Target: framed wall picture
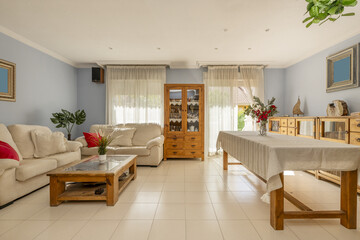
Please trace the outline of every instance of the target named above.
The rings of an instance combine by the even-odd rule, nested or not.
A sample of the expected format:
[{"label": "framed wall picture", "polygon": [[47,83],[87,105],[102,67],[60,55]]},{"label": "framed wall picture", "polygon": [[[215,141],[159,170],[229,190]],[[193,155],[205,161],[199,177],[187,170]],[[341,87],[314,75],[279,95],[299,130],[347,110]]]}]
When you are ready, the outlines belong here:
[{"label": "framed wall picture", "polygon": [[351,88],[359,87],[359,43],[342,51],[327,57],[327,83],[326,92],[331,92],[343,90]]},{"label": "framed wall picture", "polygon": [[16,84],[16,65],[13,63],[3,60],[0,59],[0,100],[7,101],[16,101],[16,88],[15,90]]}]

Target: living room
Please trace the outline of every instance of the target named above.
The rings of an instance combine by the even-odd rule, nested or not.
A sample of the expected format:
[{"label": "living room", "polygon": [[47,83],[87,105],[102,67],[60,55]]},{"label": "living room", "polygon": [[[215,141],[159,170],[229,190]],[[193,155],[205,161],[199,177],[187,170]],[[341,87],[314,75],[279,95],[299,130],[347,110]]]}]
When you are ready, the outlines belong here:
[{"label": "living room", "polygon": [[[360,239],[360,180],[357,174],[360,164],[360,105],[359,70],[360,32],[358,26],[360,11],[356,1],[283,1],[139,1],[135,2],[113,1],[0,1],[0,142],[13,149],[13,157],[0,157],[0,239],[267,239]],[[63,195],[77,180],[61,180],[64,169],[79,170],[78,162],[98,162],[108,168],[99,185],[85,186],[92,191],[91,197]],[[54,113],[61,113],[62,109],[72,113],[84,109],[83,121],[73,121],[70,132],[62,125],[58,129]],[[99,162],[100,146],[90,147],[92,139],[101,140],[98,134],[109,136],[112,142],[105,146],[107,164]],[[336,13],[315,16],[315,7],[321,10],[323,4],[343,4]],[[110,165],[113,160],[127,164]],[[336,74],[337,67],[345,65],[344,69]],[[109,176],[115,174],[117,179],[113,183]],[[263,109],[254,97],[266,105]],[[89,142],[84,133],[92,136]],[[55,139],[63,144],[55,145]]]}]

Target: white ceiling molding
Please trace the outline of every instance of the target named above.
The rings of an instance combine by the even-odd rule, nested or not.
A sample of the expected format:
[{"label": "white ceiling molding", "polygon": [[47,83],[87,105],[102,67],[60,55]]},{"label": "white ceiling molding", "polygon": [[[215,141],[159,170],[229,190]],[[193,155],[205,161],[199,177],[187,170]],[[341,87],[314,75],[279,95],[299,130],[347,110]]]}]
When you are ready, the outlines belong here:
[{"label": "white ceiling molding", "polygon": [[236,66],[253,66],[266,67],[271,63],[269,62],[248,62],[244,62],[238,61],[240,62],[234,61],[225,62],[209,61],[199,61],[198,60],[197,65],[198,68],[212,66],[219,66],[223,65]]},{"label": "white ceiling molding", "polygon": [[134,61],[132,60],[128,61],[120,60],[109,60],[107,61],[97,61],[96,64],[102,67],[109,65],[161,65],[170,66],[170,62],[168,61]]},{"label": "white ceiling molding", "polygon": [[48,49],[24,37],[0,25],[0,32],[22,43],[27,45],[44,53],[61,61],[70,65],[74,67],[77,67],[76,63],[64,57],[59,54]]}]

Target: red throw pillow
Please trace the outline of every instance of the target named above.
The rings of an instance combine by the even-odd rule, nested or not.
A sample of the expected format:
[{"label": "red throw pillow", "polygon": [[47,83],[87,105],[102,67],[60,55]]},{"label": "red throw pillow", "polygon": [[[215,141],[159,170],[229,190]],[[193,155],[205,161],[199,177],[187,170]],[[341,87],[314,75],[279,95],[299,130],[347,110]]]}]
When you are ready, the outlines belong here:
[{"label": "red throw pillow", "polygon": [[0,159],[12,159],[18,161],[19,161],[19,157],[17,153],[8,143],[1,141],[0,142]]},{"label": "red throw pillow", "polygon": [[99,146],[99,141],[101,138],[101,136],[97,133],[89,133],[83,132],[83,134],[88,145],[88,148],[95,147]]}]

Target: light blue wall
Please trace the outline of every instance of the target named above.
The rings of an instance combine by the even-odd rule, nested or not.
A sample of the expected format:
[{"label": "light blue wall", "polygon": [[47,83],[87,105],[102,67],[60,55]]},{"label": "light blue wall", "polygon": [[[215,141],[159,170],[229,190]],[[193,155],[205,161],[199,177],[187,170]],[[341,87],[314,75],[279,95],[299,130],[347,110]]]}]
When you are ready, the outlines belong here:
[{"label": "light blue wall", "polygon": [[306,115],[311,116],[325,116],[327,104],[337,99],[344,100],[347,102],[351,112],[356,112],[360,111],[360,88],[357,88],[330,93],[326,93],[326,57],[360,42],[360,34],[312,56],[292,66],[288,67],[285,71],[285,89],[284,93],[285,99],[285,114],[292,114],[292,109],[297,100],[298,95],[302,101],[301,108]]},{"label": "light blue wall", "polygon": [[264,72],[264,80],[265,102],[273,97],[276,97],[275,104],[278,108],[279,113],[277,115],[282,116],[285,112],[284,90],[285,74],[285,70],[283,69],[265,69]]},{"label": "light blue wall", "polygon": [[77,132],[77,136],[82,136],[83,132],[87,132],[90,130],[90,126],[94,124],[105,124],[106,100],[106,84],[100,84],[92,82],[92,73],[91,68],[86,68],[84,69],[78,69],[77,74],[77,90],[78,88],[77,97],[78,109],[84,109],[87,115],[86,122],[78,127]]},{"label": "light blue wall", "polygon": [[[75,112],[77,105],[77,69],[50,56],[24,44],[6,35],[0,33],[0,59],[12,62],[16,64],[16,102],[12,102],[0,101],[0,122],[6,125],[15,124],[34,124],[48,126],[55,131],[54,125],[50,122],[51,113],[58,112],[62,108]],[[75,133],[76,129],[72,132]]]},{"label": "light blue wall", "polygon": [[202,84],[203,82],[203,69],[167,69],[166,72],[166,83],[171,84]]}]

